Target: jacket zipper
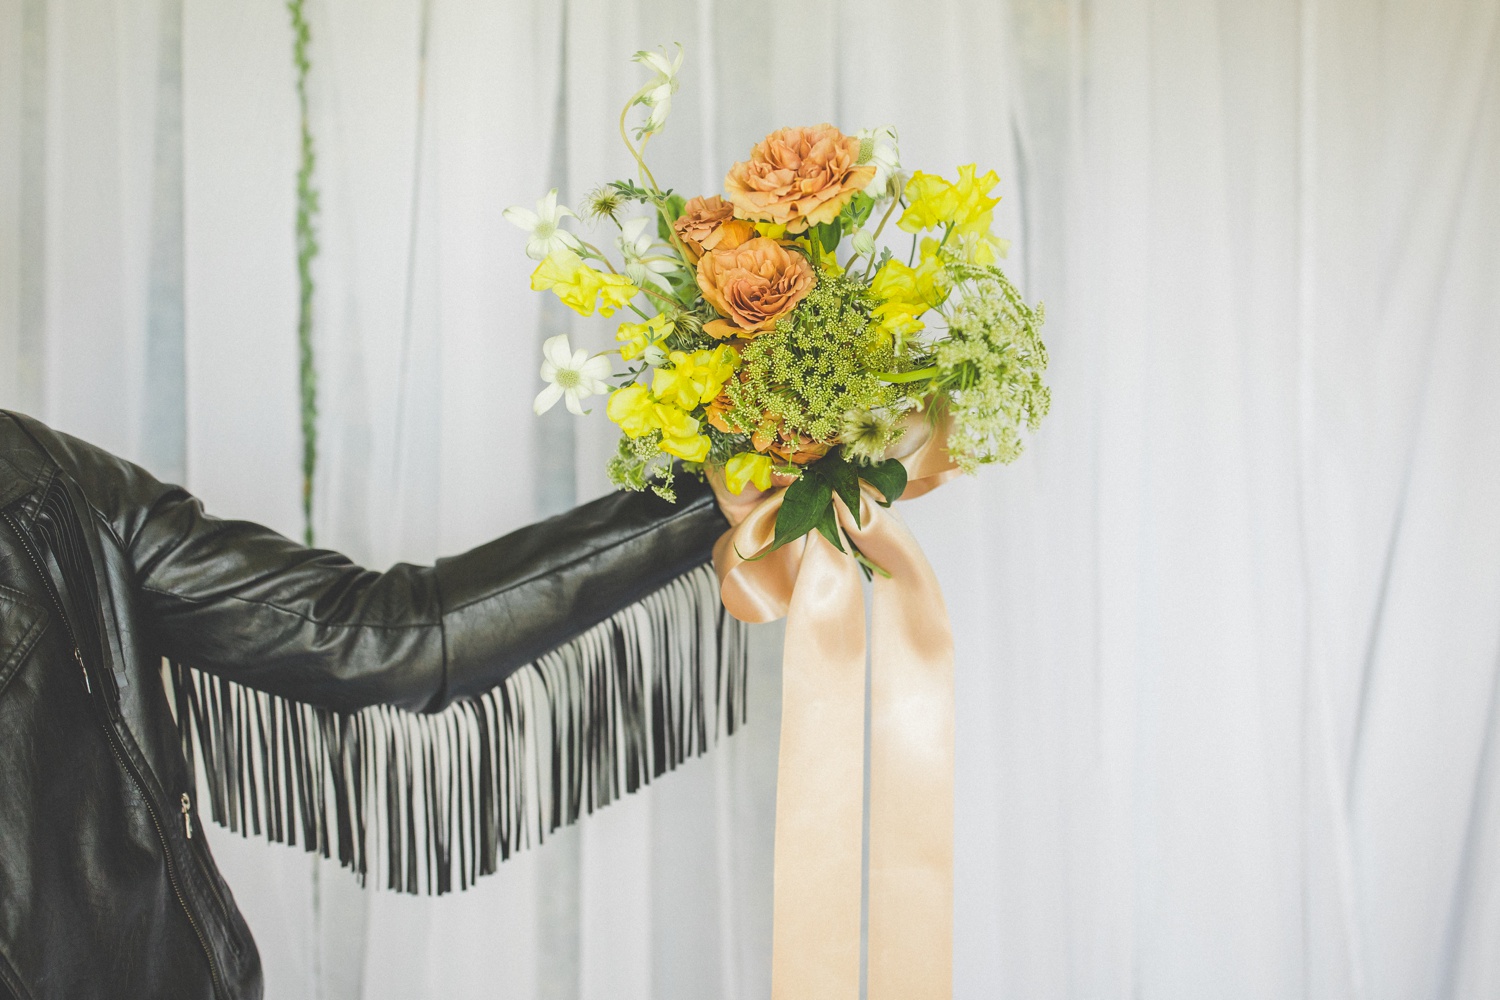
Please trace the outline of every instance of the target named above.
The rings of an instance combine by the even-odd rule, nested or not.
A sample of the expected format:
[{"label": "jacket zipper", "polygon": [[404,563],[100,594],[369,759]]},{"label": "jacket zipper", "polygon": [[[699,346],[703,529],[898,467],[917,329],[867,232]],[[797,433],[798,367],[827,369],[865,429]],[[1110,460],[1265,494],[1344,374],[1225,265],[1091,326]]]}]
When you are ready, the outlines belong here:
[{"label": "jacket zipper", "polygon": [[[191,909],[177,878],[173,856],[162,823],[143,779],[126,757],[119,745],[119,738],[107,720],[100,716],[96,716],[116,760],[132,779],[144,803],[163,850],[167,877],[176,899],[196,937],[208,963],[215,997],[226,996],[217,963],[205,935]],[[84,685],[93,703],[92,688],[77,640],[54,587],[28,537],[8,511],[2,511],[0,515],[12,529],[44,584],[70,642],[74,659],[82,670]],[[184,793],[185,817],[189,801]]]}]

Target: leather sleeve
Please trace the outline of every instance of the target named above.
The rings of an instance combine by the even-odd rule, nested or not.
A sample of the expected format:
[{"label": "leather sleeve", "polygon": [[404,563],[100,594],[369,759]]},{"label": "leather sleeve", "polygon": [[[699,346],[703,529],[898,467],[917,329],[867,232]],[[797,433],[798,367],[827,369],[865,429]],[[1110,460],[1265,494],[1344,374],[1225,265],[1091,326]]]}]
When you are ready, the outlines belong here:
[{"label": "leather sleeve", "polygon": [[212,517],[185,489],[160,483],[143,470],[106,452],[22,417],[23,426],[78,485],[125,553],[132,569],[144,628],[161,654],[246,685],[303,702],[346,711],[384,702],[415,710],[438,710],[454,698],[478,693],[501,683],[511,672],[708,559],[715,539],[727,527],[707,487],[688,476],[678,477],[676,505],[644,493],[615,493],[428,567],[399,564],[381,573],[362,568],[337,553],[305,547],[257,524]]}]

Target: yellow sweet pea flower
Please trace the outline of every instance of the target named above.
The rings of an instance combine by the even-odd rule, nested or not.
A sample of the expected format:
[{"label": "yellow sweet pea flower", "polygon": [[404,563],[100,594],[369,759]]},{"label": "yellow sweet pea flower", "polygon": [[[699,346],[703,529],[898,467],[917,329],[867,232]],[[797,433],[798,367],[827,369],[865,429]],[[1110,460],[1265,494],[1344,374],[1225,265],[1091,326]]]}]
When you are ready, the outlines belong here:
[{"label": "yellow sweet pea flower", "polygon": [[721,345],[711,350],[702,350],[690,353],[675,350],[668,355],[671,366],[658,368],[653,375],[652,391],[657,398],[688,410],[717,397],[723,386],[738,364],[738,354],[730,345]]},{"label": "yellow sweet pea flower", "polygon": [[660,447],[662,451],[690,462],[701,463],[706,460],[711,446],[711,440],[705,435],[700,434],[683,437],[663,437]]},{"label": "yellow sweet pea flower", "polygon": [[898,221],[898,227],[904,231],[914,233],[924,229],[938,228],[952,221],[960,206],[959,193],[953,184],[940,176],[917,171],[907,183],[904,193],[908,205]]},{"label": "yellow sweet pea flower", "polygon": [[559,249],[550,254],[534,271],[531,280],[531,289],[538,291],[552,289],[562,302],[583,316],[593,315],[596,307],[601,315],[608,316],[633,298],[638,288],[624,276],[599,272],[586,264],[579,255],[568,249]]},{"label": "yellow sweet pea flower", "polygon": [[602,285],[599,290],[600,298],[598,309],[600,315],[609,317],[618,309],[628,304],[638,291],[638,287],[627,276],[617,274],[596,272]]},{"label": "yellow sweet pea flower", "polygon": [[666,340],[672,331],[667,317],[663,314],[659,314],[642,323],[628,322],[620,324],[615,335],[617,340],[621,345],[621,355],[624,360],[629,361],[641,356],[650,348],[663,348]]},{"label": "yellow sweet pea flower", "polygon": [[930,308],[940,305],[946,299],[949,289],[947,276],[937,255],[938,241],[927,237],[921,243],[921,258],[917,267],[911,267],[898,260],[888,260],[876,274],[870,286],[871,295],[876,300],[871,312],[881,332],[900,341],[923,329],[925,324],[917,318]]},{"label": "yellow sweet pea flower", "polygon": [[655,411],[656,403],[644,385],[634,384],[617,390],[610,395],[606,409],[607,417],[619,426],[628,437],[637,438],[660,428]]},{"label": "yellow sweet pea flower", "polygon": [[1007,256],[1009,248],[1009,241],[998,238],[988,233],[979,234],[973,233],[956,233],[951,241],[957,244],[963,255],[965,262],[973,265],[984,266],[993,265],[997,259]]},{"label": "yellow sweet pea flower", "polygon": [[904,188],[908,206],[898,221],[898,226],[905,231],[914,233],[926,229],[940,228],[956,223],[956,231],[963,234],[987,235],[993,221],[993,209],[1001,199],[989,196],[990,190],[1000,181],[993,169],[976,177],[977,163],[958,167],[958,182],[951,182],[939,176],[917,171]]},{"label": "yellow sweet pea flower", "polygon": [[953,188],[957,203],[953,219],[957,224],[957,233],[983,235],[988,234],[993,220],[993,209],[1000,202],[998,197],[990,198],[987,193],[1000,181],[993,169],[976,178],[977,164],[970,164],[958,167],[959,179]]},{"label": "yellow sweet pea flower", "polygon": [[767,490],[771,487],[772,462],[769,456],[746,451],[731,457],[725,464],[725,483],[730,492],[735,495],[740,495],[747,484],[752,484],[762,491]]}]

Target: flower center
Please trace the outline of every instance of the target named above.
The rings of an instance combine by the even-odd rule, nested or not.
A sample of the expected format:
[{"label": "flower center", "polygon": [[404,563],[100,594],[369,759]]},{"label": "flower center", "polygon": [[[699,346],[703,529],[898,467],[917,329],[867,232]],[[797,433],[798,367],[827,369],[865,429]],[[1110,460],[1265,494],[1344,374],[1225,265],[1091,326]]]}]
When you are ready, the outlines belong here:
[{"label": "flower center", "polygon": [[535,234],[537,238],[545,240],[552,238],[557,229],[557,224],[549,220],[540,220],[535,229]]},{"label": "flower center", "polygon": [[572,369],[560,369],[556,375],[556,383],[565,390],[577,388],[581,382],[581,375],[579,371]]}]

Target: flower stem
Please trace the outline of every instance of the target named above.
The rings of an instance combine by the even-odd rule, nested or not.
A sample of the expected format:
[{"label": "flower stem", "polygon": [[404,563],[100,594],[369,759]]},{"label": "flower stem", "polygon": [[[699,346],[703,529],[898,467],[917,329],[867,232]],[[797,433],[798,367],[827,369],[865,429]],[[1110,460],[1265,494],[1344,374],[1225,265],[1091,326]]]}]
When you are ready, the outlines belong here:
[{"label": "flower stem", "polygon": [[875,372],[876,377],[886,382],[893,383],[907,383],[919,381],[936,376],[940,372],[937,365],[922,368],[900,373]]}]

